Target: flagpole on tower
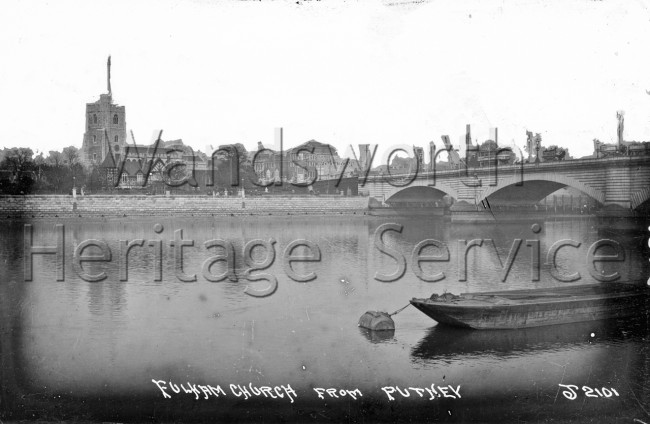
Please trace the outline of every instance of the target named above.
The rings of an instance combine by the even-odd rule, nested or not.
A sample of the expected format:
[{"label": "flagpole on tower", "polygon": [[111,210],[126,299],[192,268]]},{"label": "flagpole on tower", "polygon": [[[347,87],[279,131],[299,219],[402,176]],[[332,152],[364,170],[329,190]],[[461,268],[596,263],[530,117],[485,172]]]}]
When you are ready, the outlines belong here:
[{"label": "flagpole on tower", "polygon": [[110,75],[111,61],[111,57],[109,54],[107,62],[107,85],[108,93],[109,97],[112,97],[111,85],[110,80]]}]

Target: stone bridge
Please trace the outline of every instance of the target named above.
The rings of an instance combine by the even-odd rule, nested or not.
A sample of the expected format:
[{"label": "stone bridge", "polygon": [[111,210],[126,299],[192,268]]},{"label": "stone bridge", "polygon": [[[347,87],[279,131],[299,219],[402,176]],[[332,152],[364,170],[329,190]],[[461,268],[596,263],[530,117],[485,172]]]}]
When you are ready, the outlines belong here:
[{"label": "stone bridge", "polygon": [[614,210],[636,210],[650,206],[650,157],[639,156],[598,159],[587,159],[512,165],[468,168],[463,164],[453,169],[437,170],[409,174],[372,176],[367,179],[365,187],[370,196],[387,203],[398,202],[428,202],[440,200],[446,195],[454,199],[455,207],[470,206],[474,208],[487,198],[490,204],[514,204],[533,205],[559,189],[569,187],[576,189],[595,200],[602,208]]}]

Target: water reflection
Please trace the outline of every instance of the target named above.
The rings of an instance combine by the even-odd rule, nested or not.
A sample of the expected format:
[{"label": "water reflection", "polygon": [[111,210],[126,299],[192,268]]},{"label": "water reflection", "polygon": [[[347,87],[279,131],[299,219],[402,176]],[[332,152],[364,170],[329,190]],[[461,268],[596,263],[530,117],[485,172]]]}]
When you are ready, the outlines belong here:
[{"label": "water reflection", "polygon": [[482,356],[498,356],[502,358],[515,357],[532,353],[541,354],[566,350],[578,350],[582,347],[595,346],[610,347],[628,343],[644,343],[650,335],[646,316],[622,320],[612,320],[587,322],[512,330],[492,330],[480,331],[441,325],[431,328],[427,334],[413,349],[411,353],[414,361],[426,361],[444,358],[462,362],[469,356],[474,358]]},{"label": "water reflection", "polygon": [[[23,282],[23,222],[8,223],[0,234],[0,271],[2,383],[6,393],[41,393],[45,396],[78,396],[80,404],[93,397],[141,396],[160,401],[151,383],[151,378],[200,381],[216,384],[291,384],[297,391],[310,392],[312,387],[356,387],[369,393],[367,400],[383,395],[377,389],[387,384],[425,386],[445,377],[450,383],[462,384],[472,401],[494,393],[511,400],[512,392],[495,390],[494,382],[527,391],[541,387],[555,395],[558,381],[617,381],[623,386],[643,385],[650,372],[647,353],[648,329],[618,330],[586,324],[508,332],[460,332],[439,327],[431,328],[432,320],[410,307],[395,317],[397,331],[376,333],[357,328],[358,317],[366,310],[396,311],[413,297],[428,297],[434,292],[463,292],[559,286],[543,263],[544,254],[555,241],[569,237],[582,243],[580,248],[563,251],[558,264],[561,269],[579,271],[591,283],[584,256],[589,245],[603,236],[593,220],[539,221],[543,231],[534,234],[530,222],[474,226],[453,225],[439,218],[417,217],[349,217],[193,219],[74,220],[66,222],[65,281],[55,282],[55,255],[34,256],[34,282]],[[243,293],[248,284],[262,287],[265,283],[244,280],[243,248],[249,240],[275,238],[276,260],[267,271],[278,277],[278,292],[266,298],[253,298]],[[217,249],[207,250],[202,243],[215,238],[225,239],[234,245],[237,281],[208,282],[200,276],[203,264]],[[75,244],[88,239],[104,239],[114,254],[112,263],[84,263],[87,273],[106,272],[109,278],[92,284],[79,278],[71,266]],[[626,262],[605,264],[621,273],[624,280],[649,275],[648,247],[638,247],[642,232],[626,232],[613,236],[625,250]],[[299,238],[317,243],[323,256],[320,262],[291,263],[296,273],[316,272],[318,278],[307,283],[294,282],[287,275],[281,258],[288,243]],[[434,284],[422,281],[414,274],[411,253],[416,245],[426,238],[441,240],[449,249],[450,261],[420,263],[425,274],[444,272],[447,278]],[[386,232],[385,243],[403,255],[407,264],[404,276],[391,284],[374,280],[375,272],[391,273],[397,261],[377,250],[374,237],[376,229],[389,221],[403,225],[402,233]],[[530,253],[523,244],[505,284],[497,277],[514,239],[539,240],[542,257],[541,281],[532,281]],[[195,240],[184,256],[183,271],[197,274],[197,282],[180,282],[175,276],[174,253],[169,244],[178,228],[183,230],[183,238]],[[491,245],[468,252],[467,282],[458,280],[459,241],[478,238],[495,240],[496,252]],[[55,245],[54,221],[37,221],[33,223],[35,244]],[[137,239],[145,239],[143,247],[133,248],[129,255],[128,281],[120,281],[119,245]],[[163,245],[161,281],[156,281],[156,260],[149,241],[160,241]],[[225,270],[221,262],[211,271],[216,274]],[[156,222],[163,226],[162,234],[154,232]]]},{"label": "water reflection", "polygon": [[[648,390],[646,379],[650,357],[647,346],[650,339],[647,318],[622,321],[607,321],[535,328],[512,331],[474,331],[441,326],[434,327],[427,334],[411,351],[411,361],[424,372],[437,372],[442,366],[447,380],[464,385],[466,395],[503,400],[510,398],[528,399],[536,408],[542,408],[545,403],[552,416],[576,413],[575,405],[567,402],[560,393],[560,384],[576,385],[579,393],[583,386],[594,388],[612,388],[625,395],[609,400],[615,404],[591,404],[601,413],[610,413],[618,409],[639,409],[633,400],[637,398],[643,399]],[[597,410],[582,412],[586,417]],[[585,400],[585,393],[580,393],[580,402]]]},{"label": "water reflection", "polygon": [[395,341],[395,330],[385,330],[377,331],[359,327],[360,332],[366,339],[372,343],[381,343]]}]

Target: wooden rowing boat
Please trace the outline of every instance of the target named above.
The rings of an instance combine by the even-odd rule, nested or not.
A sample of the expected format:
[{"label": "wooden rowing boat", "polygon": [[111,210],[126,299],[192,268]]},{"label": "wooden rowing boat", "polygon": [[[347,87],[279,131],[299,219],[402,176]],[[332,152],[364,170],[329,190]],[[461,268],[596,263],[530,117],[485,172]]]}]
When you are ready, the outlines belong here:
[{"label": "wooden rowing boat", "polygon": [[650,290],[645,284],[613,283],[604,283],[550,288],[489,292],[433,295],[428,299],[411,299],[411,304],[439,323],[448,325],[478,329],[513,329],[543,326],[635,316],[647,313]]}]

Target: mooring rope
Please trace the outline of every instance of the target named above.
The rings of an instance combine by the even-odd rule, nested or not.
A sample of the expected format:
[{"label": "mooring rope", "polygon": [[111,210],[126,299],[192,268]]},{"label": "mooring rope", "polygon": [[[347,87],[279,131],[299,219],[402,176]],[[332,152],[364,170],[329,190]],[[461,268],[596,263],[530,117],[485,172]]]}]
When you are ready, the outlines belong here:
[{"label": "mooring rope", "polygon": [[407,304],[407,305],[388,315],[391,316],[395,315],[397,314],[405,309],[412,304],[410,303]]}]

